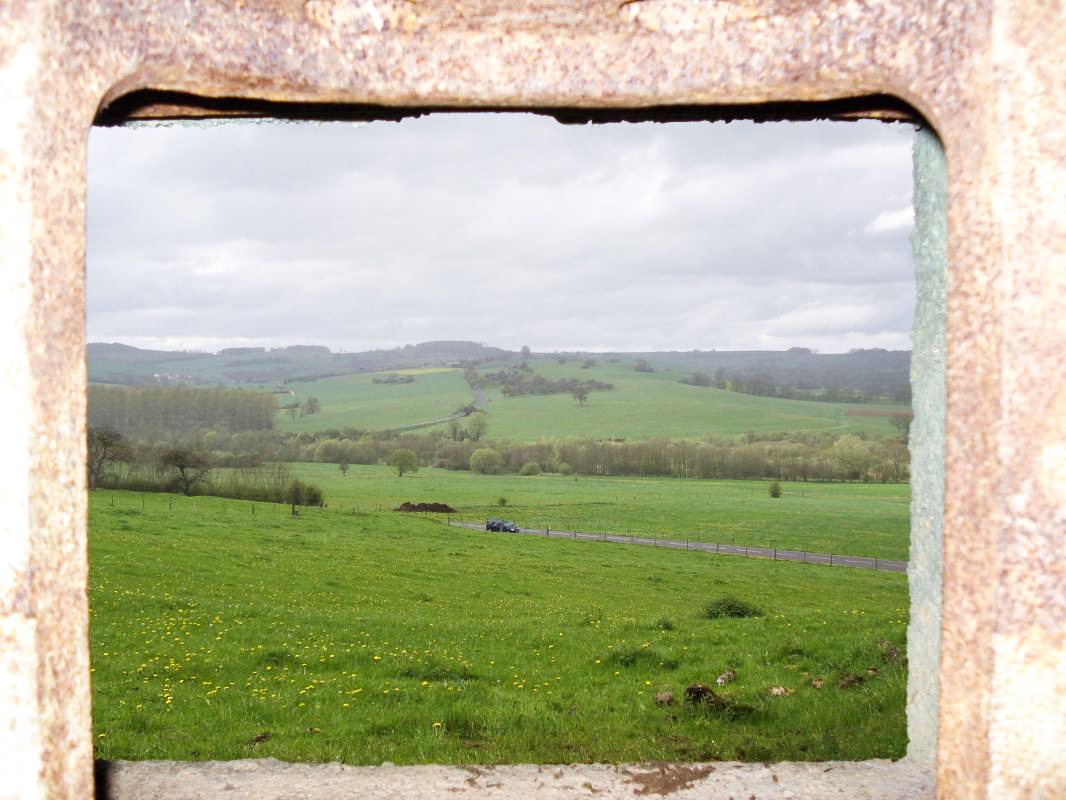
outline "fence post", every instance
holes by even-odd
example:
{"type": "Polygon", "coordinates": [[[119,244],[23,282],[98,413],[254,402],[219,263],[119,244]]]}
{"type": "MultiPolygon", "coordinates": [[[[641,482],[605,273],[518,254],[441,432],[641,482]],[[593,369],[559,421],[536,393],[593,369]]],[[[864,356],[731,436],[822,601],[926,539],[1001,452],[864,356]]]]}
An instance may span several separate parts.
{"type": "Polygon", "coordinates": [[[803,563],[806,564],[807,562],[807,551],[804,550],[803,553],[803,563]]]}
{"type": "Polygon", "coordinates": [[[879,570],[879,560],[876,556],[875,559],[875,570],[879,570]]]}
{"type": "Polygon", "coordinates": [[[830,565],[833,566],[833,555],[831,552],[830,557],[830,565]]]}
{"type": "Polygon", "coordinates": [[[776,561],[776,552],[777,554],[776,544],[773,548],[773,560],[776,561]]]}
{"type": "Polygon", "coordinates": [[[715,545],[715,551],[717,555],[719,552],[719,543],[716,542],[715,545]]]}

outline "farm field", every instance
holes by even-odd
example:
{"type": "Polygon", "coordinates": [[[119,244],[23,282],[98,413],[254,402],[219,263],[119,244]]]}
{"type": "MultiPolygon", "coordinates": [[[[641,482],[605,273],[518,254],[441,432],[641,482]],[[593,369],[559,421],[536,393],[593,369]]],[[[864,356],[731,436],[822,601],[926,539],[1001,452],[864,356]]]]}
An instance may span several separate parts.
{"type": "MultiPolygon", "coordinates": [[[[212,759],[259,758],[363,764],[641,761],[648,759],[828,760],[902,756],[905,749],[905,636],[908,604],[906,576],[615,545],[465,531],[411,515],[344,510],[338,502],[292,517],[284,506],[206,498],[99,491],[90,495],[90,586],[94,740],[98,759],[212,759]],[[728,596],[759,608],[761,617],[706,618],[705,606],[728,596]],[[720,703],[684,703],[686,686],[709,683],[729,669],[735,678],[719,690],[720,703]],[[671,691],[679,703],[657,707],[654,695],[671,691]]],[[[412,488],[426,480],[421,473],[395,481],[412,488]]]]}
{"type": "MultiPolygon", "coordinates": [[[[321,412],[292,421],[284,411],[277,417],[279,430],[295,432],[341,429],[349,426],[365,430],[380,430],[414,424],[447,416],[472,401],[472,394],[464,380],[462,371],[455,369],[426,370],[396,370],[400,374],[409,374],[415,377],[414,383],[374,384],[374,378],[380,379],[389,373],[363,373],[325,378],[314,381],[288,384],[296,394],[295,400],[302,402],[309,396],[316,396],[321,401],[321,412]]],[[[285,404],[286,398],[282,397],[278,404],[285,404]]]]}
{"type": "MultiPolygon", "coordinates": [[[[765,433],[811,431],[828,431],[835,434],[858,433],[897,434],[887,416],[849,416],[849,411],[901,411],[905,406],[832,403],[759,397],[716,389],[690,386],[678,381],[688,373],[668,371],[641,374],[626,364],[605,363],[584,370],[575,361],[562,366],[546,359],[532,362],[535,372],[550,379],[569,377],[613,383],[613,390],[592,392],[583,407],[568,394],[505,397],[498,387],[486,387],[488,402],[486,409],[490,438],[518,441],[534,441],[546,438],[703,438],[710,434],[739,435],[748,432],[765,433]]],[[[372,384],[372,375],[364,374],[290,384],[300,400],[315,394],[322,402],[322,412],[294,422],[282,413],[278,417],[281,430],[311,431],[350,426],[372,430],[444,417],[472,400],[459,370],[452,373],[418,376],[415,383],[395,385],[372,384]]]]}
{"type": "Polygon", "coordinates": [[[782,482],[782,498],[769,498],[767,482],[545,474],[535,476],[491,475],[427,468],[401,478],[390,467],[353,465],[344,477],[334,464],[290,464],[293,474],[322,486],[330,508],[386,511],[404,502],[443,502],[458,510],[451,518],[483,523],[488,516],[504,516],[522,527],[655,534],[723,543],[904,560],[908,555],[910,486],[905,484],[782,482]],[[506,498],[506,506],[499,506],[500,497],[506,498]]]}

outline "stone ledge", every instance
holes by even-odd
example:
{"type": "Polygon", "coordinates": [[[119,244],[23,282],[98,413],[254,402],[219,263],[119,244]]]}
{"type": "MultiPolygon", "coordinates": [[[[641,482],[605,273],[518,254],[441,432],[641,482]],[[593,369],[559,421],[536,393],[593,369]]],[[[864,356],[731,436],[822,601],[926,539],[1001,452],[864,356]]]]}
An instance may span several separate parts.
{"type": "Polygon", "coordinates": [[[693,763],[661,762],[621,765],[604,765],[410,766],[353,767],[340,764],[297,764],[268,759],[221,762],[98,762],[96,766],[97,800],[291,800],[334,800],[339,797],[378,798],[510,798],[515,797],[612,799],[639,796],[668,796],[682,800],[745,800],[754,796],[760,800],[910,800],[933,797],[933,773],[910,760],[888,761],[747,764],[735,762],[693,763]]]}

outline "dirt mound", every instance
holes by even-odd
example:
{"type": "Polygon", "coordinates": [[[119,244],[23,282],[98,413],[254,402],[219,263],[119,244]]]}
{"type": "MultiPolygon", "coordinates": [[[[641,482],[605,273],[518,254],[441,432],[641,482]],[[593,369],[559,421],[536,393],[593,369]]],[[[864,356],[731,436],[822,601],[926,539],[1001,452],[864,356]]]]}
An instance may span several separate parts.
{"type": "Polygon", "coordinates": [[[405,502],[398,507],[393,511],[406,512],[424,512],[447,513],[454,513],[455,509],[446,504],[440,503],[415,503],[405,502]]]}

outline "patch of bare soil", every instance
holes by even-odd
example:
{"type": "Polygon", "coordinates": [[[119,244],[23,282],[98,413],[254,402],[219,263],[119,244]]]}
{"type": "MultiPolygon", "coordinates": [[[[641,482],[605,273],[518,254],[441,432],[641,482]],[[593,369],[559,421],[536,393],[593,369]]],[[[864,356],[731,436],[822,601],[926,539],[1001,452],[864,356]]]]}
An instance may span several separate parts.
{"type": "Polygon", "coordinates": [[[448,505],[443,503],[415,503],[405,502],[398,507],[393,511],[402,512],[423,512],[446,513],[455,513],[455,509],[448,505]]]}

